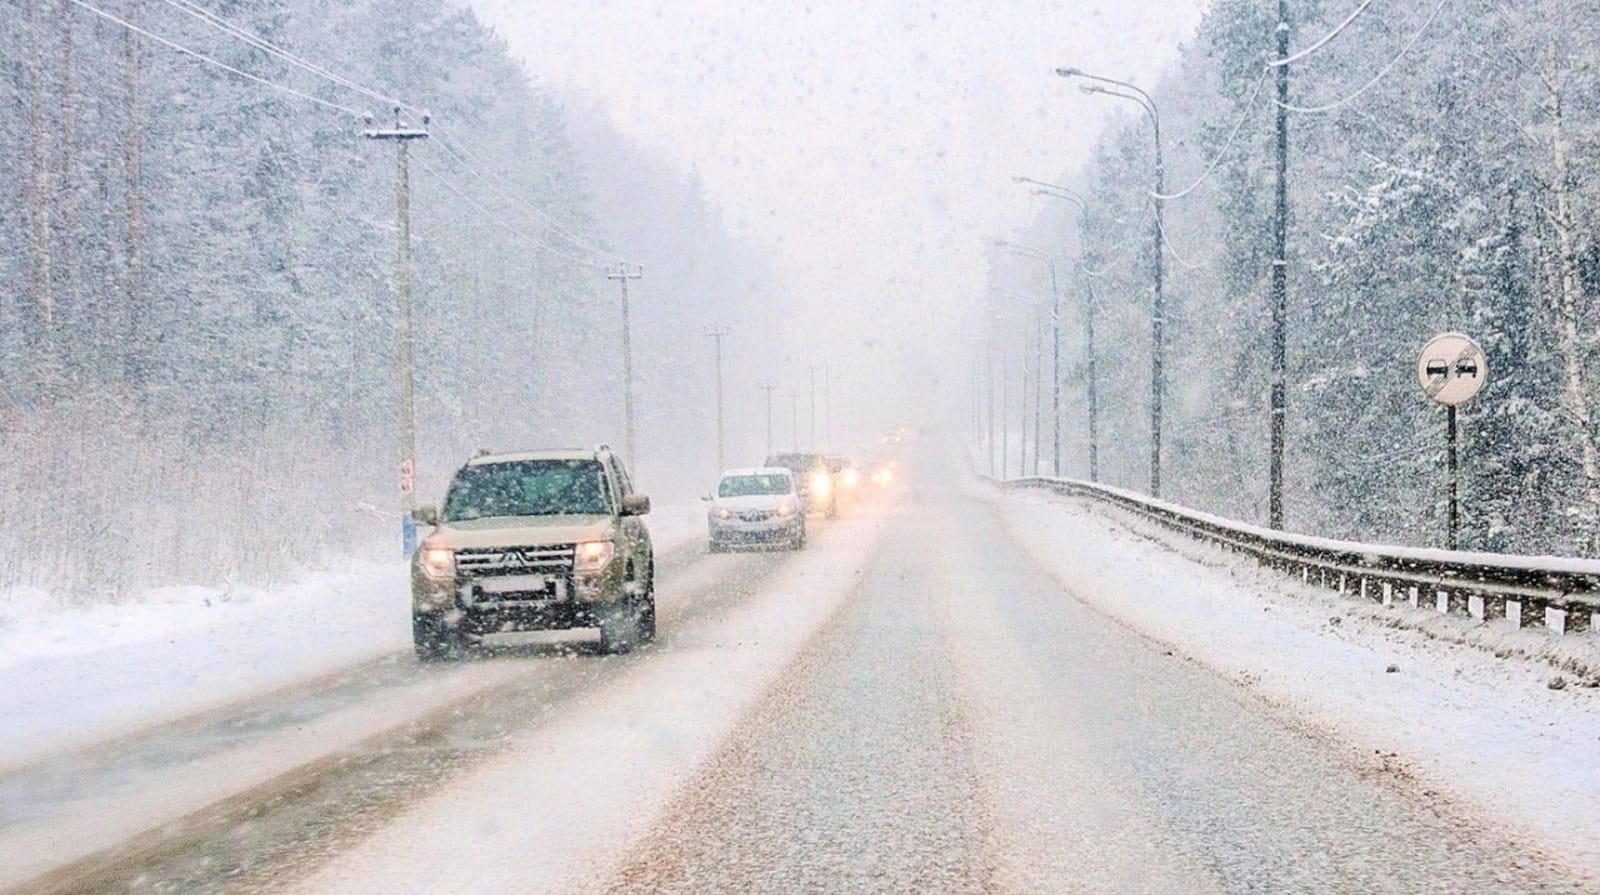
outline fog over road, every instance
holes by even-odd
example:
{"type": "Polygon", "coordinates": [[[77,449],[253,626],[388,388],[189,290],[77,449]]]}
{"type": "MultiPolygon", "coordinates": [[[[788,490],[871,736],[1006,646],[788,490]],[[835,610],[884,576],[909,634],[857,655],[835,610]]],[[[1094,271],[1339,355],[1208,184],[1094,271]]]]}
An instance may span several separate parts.
{"type": "MultiPolygon", "coordinates": [[[[662,570],[662,642],[623,658],[521,649],[446,668],[364,670],[345,683],[240,709],[230,720],[259,751],[336,711],[372,708],[398,688],[452,680],[458,688],[409,712],[389,704],[368,735],[242,790],[213,793],[185,817],[16,886],[14,891],[591,892],[1578,892],[1586,889],[1507,834],[1224,678],[1092,610],[1073,595],[1094,582],[1047,576],[1014,541],[990,502],[928,462],[902,491],[848,509],[802,552],[687,557],[662,570]]],[[[201,764],[246,754],[209,719],[107,747],[89,787],[108,796],[94,812],[116,816],[119,804],[148,804],[147,790],[174,787],[201,764]]],[[[0,798],[33,801],[0,824],[0,855],[89,809],[59,769],[19,771],[0,781],[0,798]]]]}

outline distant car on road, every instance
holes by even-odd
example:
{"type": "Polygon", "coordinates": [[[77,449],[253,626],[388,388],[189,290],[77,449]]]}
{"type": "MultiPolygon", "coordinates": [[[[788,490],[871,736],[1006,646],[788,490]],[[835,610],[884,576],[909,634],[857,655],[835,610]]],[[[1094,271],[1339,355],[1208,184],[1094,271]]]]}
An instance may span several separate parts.
{"type": "Polygon", "coordinates": [[[836,486],[832,472],[823,454],[806,452],[772,454],[766,460],[765,467],[786,467],[793,475],[805,512],[821,512],[829,519],[836,517],[838,509],[836,486]]]}
{"type": "Polygon", "coordinates": [[[791,549],[799,549],[805,545],[807,534],[803,503],[791,471],[783,467],[761,467],[726,471],[721,477],[716,493],[707,497],[710,552],[722,552],[736,544],[780,543],[791,549]]]}
{"type": "Polygon", "coordinates": [[[861,471],[854,462],[846,457],[837,455],[828,455],[826,460],[833,477],[836,491],[851,502],[858,498],[863,476],[861,471]]]}
{"type": "Polygon", "coordinates": [[[887,488],[895,482],[897,477],[897,461],[885,459],[874,462],[870,467],[869,480],[875,486],[881,488],[887,488]]]}

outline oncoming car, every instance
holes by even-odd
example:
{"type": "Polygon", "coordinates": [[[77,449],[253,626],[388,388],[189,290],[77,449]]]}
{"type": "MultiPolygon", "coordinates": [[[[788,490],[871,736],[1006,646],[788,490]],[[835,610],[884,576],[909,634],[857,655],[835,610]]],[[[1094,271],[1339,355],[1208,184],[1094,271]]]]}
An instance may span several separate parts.
{"type": "Polygon", "coordinates": [[[791,549],[800,549],[806,542],[806,524],[800,496],[790,470],[780,467],[761,467],[752,469],[730,470],[722,475],[715,495],[708,497],[709,550],[720,553],[735,544],[780,543],[791,549]]]}
{"type": "Polygon", "coordinates": [[[804,512],[822,512],[829,520],[837,516],[838,506],[835,481],[825,456],[820,453],[777,453],[767,458],[766,467],[784,467],[793,474],[804,512]]]}
{"type": "Polygon", "coordinates": [[[655,638],[654,569],[652,542],[641,517],[650,511],[649,497],[635,493],[621,460],[603,447],[592,450],[555,450],[475,456],[453,476],[442,508],[420,506],[415,518],[436,528],[421,542],[412,560],[413,629],[416,652],[422,660],[453,659],[486,634],[597,627],[604,650],[621,653],[655,638]]]}

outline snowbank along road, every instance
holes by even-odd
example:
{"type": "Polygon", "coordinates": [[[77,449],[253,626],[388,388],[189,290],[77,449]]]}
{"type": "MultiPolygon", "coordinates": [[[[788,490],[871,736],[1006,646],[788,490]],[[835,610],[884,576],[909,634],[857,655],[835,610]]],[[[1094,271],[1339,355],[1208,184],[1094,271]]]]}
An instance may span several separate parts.
{"type": "MultiPolygon", "coordinates": [[[[551,647],[517,647],[442,669],[393,657],[279,693],[9,771],[0,781],[0,890],[8,892],[1172,892],[1595,892],[1595,867],[1486,811],[1480,794],[1459,799],[1417,781],[1305,713],[1140,632],[1137,613],[1113,618],[1094,607],[1098,573],[1040,559],[1052,549],[992,495],[968,491],[928,460],[901,493],[848,510],[801,552],[684,556],[661,570],[661,642],[621,658],[551,647]]],[[[1115,524],[1065,502],[1054,508],[1100,530],[1115,524]]],[[[1182,591],[1183,556],[1162,564],[1182,591]]]]}

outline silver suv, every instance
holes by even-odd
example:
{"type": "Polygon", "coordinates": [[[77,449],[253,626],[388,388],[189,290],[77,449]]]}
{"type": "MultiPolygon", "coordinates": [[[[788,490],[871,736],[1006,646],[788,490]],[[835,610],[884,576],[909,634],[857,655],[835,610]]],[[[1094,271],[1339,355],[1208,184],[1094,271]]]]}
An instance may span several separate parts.
{"type": "Polygon", "coordinates": [[[649,497],[635,493],[622,461],[604,447],[593,450],[551,450],[475,456],[454,475],[442,507],[423,506],[414,514],[420,523],[434,526],[412,557],[413,634],[417,655],[424,661],[456,658],[487,633],[597,627],[604,650],[621,653],[655,638],[654,551],[642,517],[650,511],[649,497]]]}

